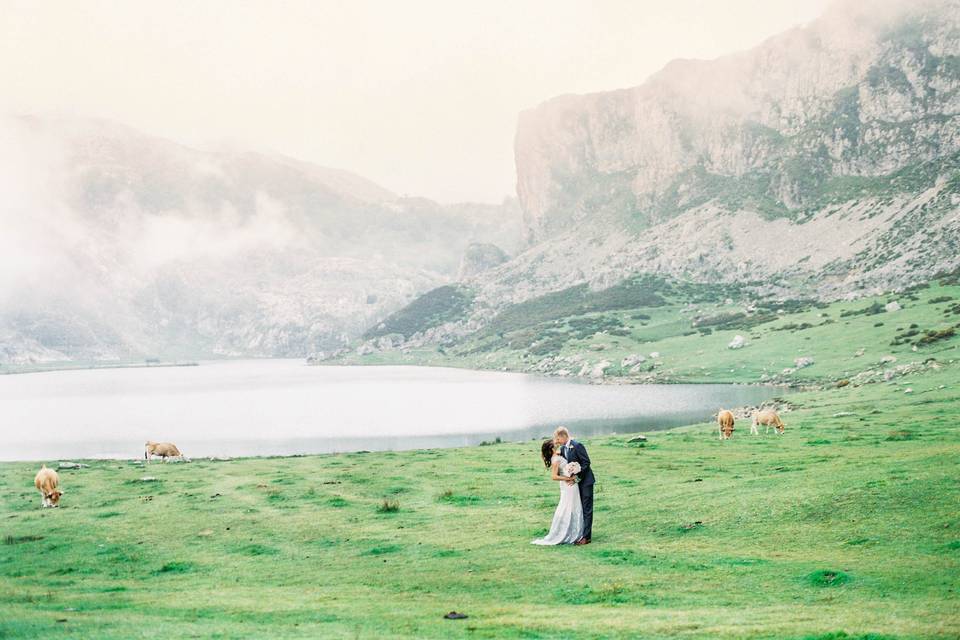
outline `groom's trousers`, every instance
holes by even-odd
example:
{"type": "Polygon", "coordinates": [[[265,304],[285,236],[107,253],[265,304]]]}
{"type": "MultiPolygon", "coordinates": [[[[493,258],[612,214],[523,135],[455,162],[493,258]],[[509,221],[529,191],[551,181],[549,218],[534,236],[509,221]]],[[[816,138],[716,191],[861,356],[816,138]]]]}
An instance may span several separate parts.
{"type": "Polygon", "coordinates": [[[594,486],[592,483],[588,485],[581,483],[578,485],[580,494],[584,526],[582,536],[587,539],[591,539],[592,535],[593,505],[593,494],[594,486]]]}

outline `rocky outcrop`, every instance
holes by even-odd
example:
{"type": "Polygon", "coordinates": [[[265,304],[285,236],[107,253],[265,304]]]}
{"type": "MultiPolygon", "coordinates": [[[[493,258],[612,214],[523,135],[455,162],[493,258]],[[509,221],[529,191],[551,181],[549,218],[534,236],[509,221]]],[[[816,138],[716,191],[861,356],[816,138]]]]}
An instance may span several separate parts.
{"type": "Polygon", "coordinates": [[[465,251],[460,263],[457,279],[464,280],[502,264],[508,260],[509,256],[499,247],[491,243],[471,243],[465,251]]]}

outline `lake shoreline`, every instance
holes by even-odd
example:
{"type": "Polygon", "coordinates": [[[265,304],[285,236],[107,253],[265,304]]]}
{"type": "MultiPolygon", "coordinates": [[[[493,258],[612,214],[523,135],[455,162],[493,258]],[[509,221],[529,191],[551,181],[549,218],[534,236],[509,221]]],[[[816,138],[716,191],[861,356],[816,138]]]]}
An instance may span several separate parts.
{"type": "Polygon", "coordinates": [[[786,381],[746,381],[734,379],[724,379],[706,380],[694,378],[686,379],[680,377],[659,379],[654,381],[624,376],[609,375],[599,379],[575,376],[563,376],[549,375],[541,372],[507,368],[480,368],[458,364],[454,362],[439,364],[427,362],[377,362],[373,363],[355,362],[338,362],[332,361],[328,363],[320,362],[305,362],[306,367],[367,367],[371,368],[388,367],[415,367],[439,369],[454,369],[464,371],[520,374],[555,381],[565,381],[580,384],[596,386],[662,386],[685,385],[725,385],[762,388],[770,387],[793,391],[811,391],[822,390],[825,386],[816,384],[804,384],[786,381]]]}
{"type": "Polygon", "coordinates": [[[27,368],[20,370],[0,370],[0,375],[14,375],[55,372],[70,371],[82,371],[112,369],[139,369],[162,368],[185,367],[193,367],[200,366],[199,362],[195,361],[187,362],[169,362],[147,363],[120,363],[97,365],[89,365],[67,366],[63,364],[58,364],[48,368],[43,367],[27,368]]]}
{"type": "MultiPolygon", "coordinates": [[[[689,385],[731,385],[749,387],[771,387],[794,391],[810,391],[822,389],[822,385],[769,381],[747,381],[732,379],[719,379],[713,380],[674,378],[651,381],[622,376],[607,376],[598,380],[572,376],[568,377],[554,376],[538,372],[502,368],[498,369],[461,366],[455,363],[438,364],[413,362],[409,363],[308,362],[301,358],[288,359],[303,361],[305,367],[367,367],[371,368],[388,367],[415,367],[437,369],[452,369],[482,373],[511,373],[552,380],[562,380],[575,383],[598,386],[639,386],[643,385],[656,386],[689,385]]],[[[274,360],[287,358],[272,358],[242,357],[240,358],[214,358],[206,360],[183,362],[163,362],[154,364],[140,363],[123,363],[99,365],[86,365],[70,366],[59,364],[49,368],[40,367],[17,370],[3,370],[0,364],[0,375],[13,375],[75,371],[82,371],[116,369],[137,369],[191,367],[203,366],[203,363],[221,363],[248,360],[274,360]]]]}
{"type": "Polygon", "coordinates": [[[652,432],[709,420],[719,407],[745,408],[773,402],[793,392],[788,388],[716,383],[689,385],[590,385],[583,381],[511,372],[409,366],[312,368],[297,359],[279,360],[217,361],[181,370],[158,367],[156,371],[108,369],[53,373],[48,377],[12,377],[0,381],[0,398],[10,423],[21,427],[7,434],[1,458],[13,460],[88,458],[93,459],[140,458],[144,441],[173,442],[189,457],[310,454],[454,448],[498,440],[520,442],[547,436],[557,425],[564,424],[584,438],[610,433],[652,432]]]}

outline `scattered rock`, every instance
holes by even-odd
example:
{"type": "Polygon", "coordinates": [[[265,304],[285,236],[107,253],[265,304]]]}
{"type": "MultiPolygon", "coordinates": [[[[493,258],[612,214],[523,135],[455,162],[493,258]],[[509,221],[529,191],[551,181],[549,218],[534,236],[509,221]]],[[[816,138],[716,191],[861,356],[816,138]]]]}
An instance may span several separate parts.
{"type": "Polygon", "coordinates": [[[156,477],[150,476],[145,476],[140,478],[141,483],[142,482],[154,482],[158,480],[156,477]]]}
{"type": "Polygon", "coordinates": [[[906,388],[904,391],[905,394],[909,394],[913,392],[912,388],[906,388]]]}
{"type": "Polygon", "coordinates": [[[734,336],[734,338],[727,345],[729,349],[738,349],[742,348],[746,345],[746,341],[743,336],[738,334],[734,336]]]}
{"type": "Polygon", "coordinates": [[[857,415],[853,412],[847,411],[841,411],[843,412],[838,412],[833,414],[832,417],[836,418],[839,417],[847,417],[857,415]]]}
{"type": "Polygon", "coordinates": [[[602,351],[606,349],[608,345],[600,343],[597,343],[589,345],[589,348],[594,351],[602,351]]]}
{"type": "Polygon", "coordinates": [[[638,364],[645,362],[646,358],[642,355],[638,354],[630,354],[622,359],[621,363],[621,367],[625,369],[631,368],[638,364]]]}
{"type": "Polygon", "coordinates": [[[893,301],[886,304],[884,308],[886,312],[895,312],[901,310],[900,304],[896,301],[893,301]]]}
{"type": "Polygon", "coordinates": [[[68,461],[61,461],[58,465],[58,469],[76,469],[89,468],[88,464],[79,463],[68,461]]]}
{"type": "Polygon", "coordinates": [[[801,369],[813,365],[815,361],[814,361],[813,357],[807,356],[803,356],[795,359],[794,362],[796,369],[801,369]]]}
{"type": "Polygon", "coordinates": [[[864,355],[865,354],[865,350],[864,348],[860,348],[855,352],[854,357],[860,357],[864,355]]]}
{"type": "Polygon", "coordinates": [[[850,381],[846,379],[842,379],[842,380],[837,381],[836,386],[838,388],[842,388],[849,385],[850,381]]]}
{"type": "Polygon", "coordinates": [[[650,352],[649,357],[652,359],[656,359],[660,358],[661,355],[660,352],[650,352]]]}
{"type": "Polygon", "coordinates": [[[603,378],[605,374],[606,369],[610,367],[612,363],[607,360],[603,360],[592,367],[589,373],[589,378],[596,379],[603,378]]]}
{"type": "Polygon", "coordinates": [[[455,611],[451,611],[443,616],[446,619],[452,619],[450,620],[459,619],[467,619],[469,615],[455,611]]]}
{"type": "Polygon", "coordinates": [[[389,350],[399,348],[404,343],[404,335],[397,333],[392,333],[387,335],[381,336],[376,339],[376,348],[379,350],[389,350]]]}
{"type": "Polygon", "coordinates": [[[889,363],[893,363],[897,361],[896,357],[892,355],[884,355],[880,360],[881,363],[885,364],[889,363]]]}

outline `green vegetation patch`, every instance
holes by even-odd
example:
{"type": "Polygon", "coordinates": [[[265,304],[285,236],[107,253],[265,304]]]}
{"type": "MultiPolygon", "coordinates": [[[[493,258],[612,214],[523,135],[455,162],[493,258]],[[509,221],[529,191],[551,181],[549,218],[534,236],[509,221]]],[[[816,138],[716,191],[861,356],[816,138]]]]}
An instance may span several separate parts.
{"type": "Polygon", "coordinates": [[[387,544],[385,545],[375,546],[365,551],[363,555],[377,556],[396,553],[402,551],[402,546],[394,544],[387,544]]]}
{"type": "Polygon", "coordinates": [[[4,537],[3,541],[5,545],[12,545],[38,541],[43,540],[45,536],[39,535],[30,535],[16,536],[8,535],[4,537]]]}
{"type": "Polygon", "coordinates": [[[462,319],[473,303],[473,294],[466,288],[454,285],[446,285],[432,290],[420,296],[404,308],[388,316],[385,320],[365,334],[364,338],[368,339],[393,334],[401,334],[405,338],[445,323],[462,319]]]}
{"type": "Polygon", "coordinates": [[[195,571],[196,567],[193,563],[182,561],[172,561],[164,564],[158,569],[153,572],[154,575],[173,574],[180,574],[195,571]]]}
{"type": "Polygon", "coordinates": [[[668,303],[663,296],[672,290],[665,279],[650,275],[643,275],[628,279],[608,289],[593,291],[585,284],[578,285],[507,307],[486,327],[485,334],[503,333],[562,318],[612,310],[658,307],[668,303]]]}
{"type": "Polygon", "coordinates": [[[470,506],[480,504],[483,499],[479,496],[471,494],[460,494],[456,493],[452,490],[446,490],[438,496],[438,500],[442,503],[457,506],[470,506]]]}
{"type": "Polygon", "coordinates": [[[843,571],[826,569],[815,571],[810,574],[806,577],[807,582],[813,586],[818,587],[832,587],[841,586],[850,582],[852,578],[843,571]]]}
{"type": "Polygon", "coordinates": [[[383,514],[394,514],[400,512],[400,504],[399,500],[385,499],[377,506],[376,511],[383,514]]]}
{"type": "Polygon", "coordinates": [[[255,556],[273,556],[280,553],[279,549],[258,543],[251,543],[238,548],[237,552],[244,555],[255,556]]]}

